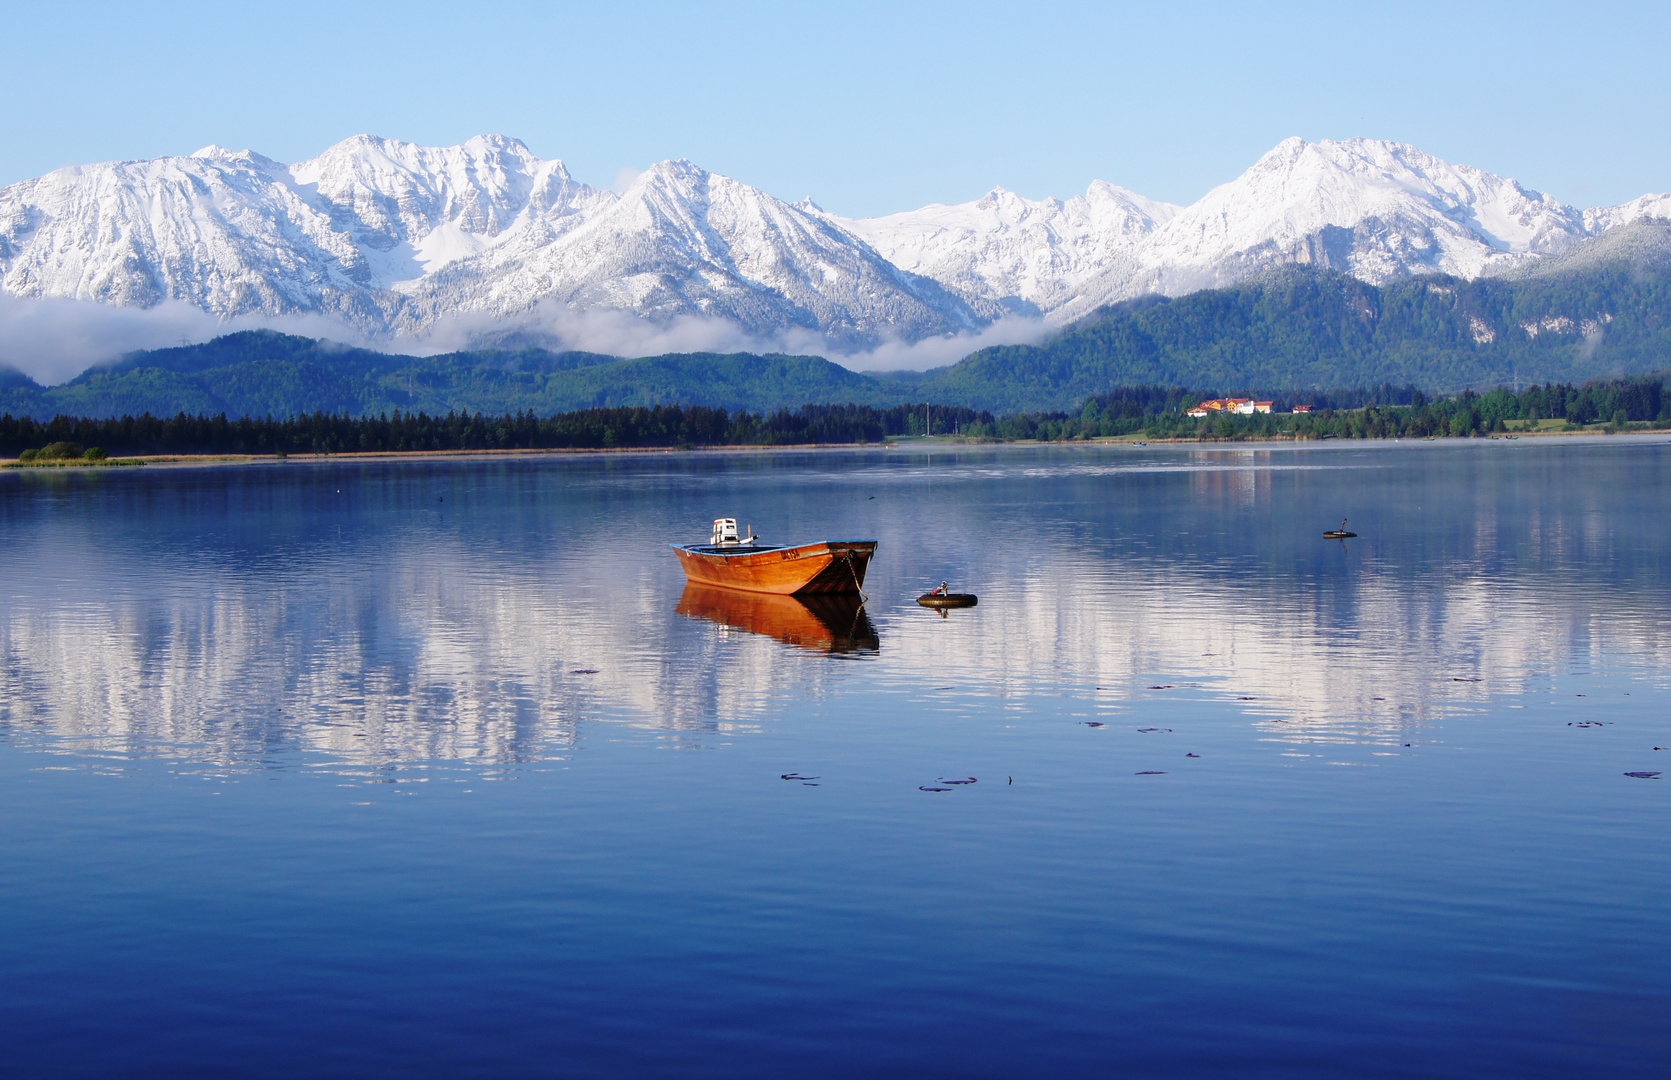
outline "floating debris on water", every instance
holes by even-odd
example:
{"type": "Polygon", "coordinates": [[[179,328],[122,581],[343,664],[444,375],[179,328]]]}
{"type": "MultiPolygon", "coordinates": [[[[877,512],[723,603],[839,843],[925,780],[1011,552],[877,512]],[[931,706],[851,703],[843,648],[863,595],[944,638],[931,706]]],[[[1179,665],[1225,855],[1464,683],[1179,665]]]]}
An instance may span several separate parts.
{"type": "Polygon", "coordinates": [[[1171,685],[1155,685],[1146,687],[1146,689],[1155,690],[1162,690],[1175,688],[1171,685]]]}
{"type": "Polygon", "coordinates": [[[1156,727],[1138,728],[1139,733],[1171,733],[1174,729],[1156,727]]]}
{"type": "Polygon", "coordinates": [[[1093,721],[1080,722],[1085,726],[1098,728],[1106,726],[1105,722],[1093,721]]]}
{"type": "Polygon", "coordinates": [[[970,785],[978,782],[977,778],[971,777],[961,779],[955,779],[939,778],[936,782],[940,784],[953,785],[970,785]]]}
{"type": "Polygon", "coordinates": [[[599,673],[599,669],[574,669],[569,673],[575,675],[586,675],[599,673]]]}
{"type": "Polygon", "coordinates": [[[1592,728],[1606,726],[1612,722],[1592,721],[1581,721],[1579,722],[1568,722],[1567,726],[1574,726],[1582,728],[1592,728]]]}
{"type": "Polygon", "coordinates": [[[1165,771],[1149,770],[1141,771],[1134,774],[1139,776],[1148,775],[1166,775],[1165,771]]]}
{"type": "Polygon", "coordinates": [[[1660,778],[1662,774],[1658,771],[1633,771],[1622,774],[1628,777],[1649,779],[1660,778]]]}
{"type": "Polygon", "coordinates": [[[1252,701],[1257,700],[1255,697],[1247,696],[1237,697],[1237,700],[1244,701],[1252,701]]]}
{"type": "Polygon", "coordinates": [[[1453,677],[1451,681],[1456,682],[1476,683],[1484,681],[1481,677],[1453,677]]]}
{"type": "Polygon", "coordinates": [[[1190,753],[1186,753],[1186,757],[1191,758],[1199,758],[1201,755],[1192,752],[1190,753]]]}
{"type": "Polygon", "coordinates": [[[939,786],[925,786],[919,786],[919,790],[927,792],[947,792],[953,790],[952,788],[939,786]]]}
{"type": "Polygon", "coordinates": [[[786,774],[781,774],[781,779],[788,781],[813,781],[821,779],[821,777],[813,776],[804,776],[798,773],[790,773],[786,774]]]}

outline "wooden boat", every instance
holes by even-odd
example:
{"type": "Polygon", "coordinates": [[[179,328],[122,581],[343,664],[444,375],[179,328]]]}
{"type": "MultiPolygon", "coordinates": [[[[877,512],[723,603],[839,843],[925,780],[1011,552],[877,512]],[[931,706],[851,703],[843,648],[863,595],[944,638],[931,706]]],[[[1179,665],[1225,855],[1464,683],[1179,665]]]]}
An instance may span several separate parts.
{"type": "Polygon", "coordinates": [[[786,596],[713,587],[690,581],[685,588],[676,609],[678,614],[773,638],[792,648],[835,654],[875,654],[879,649],[879,638],[857,594],[813,594],[786,596]]]}
{"type": "Polygon", "coordinates": [[[877,545],[876,541],[824,541],[793,546],[761,545],[749,526],[749,536],[739,537],[735,519],[716,519],[709,544],[672,546],[689,581],[726,588],[784,595],[861,593],[866,571],[877,545]]]}

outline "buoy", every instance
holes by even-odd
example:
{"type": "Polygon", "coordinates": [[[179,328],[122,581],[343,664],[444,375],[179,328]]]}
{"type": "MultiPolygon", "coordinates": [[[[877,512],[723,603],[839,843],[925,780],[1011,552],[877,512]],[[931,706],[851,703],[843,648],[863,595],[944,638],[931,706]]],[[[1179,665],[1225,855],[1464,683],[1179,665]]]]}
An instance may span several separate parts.
{"type": "Polygon", "coordinates": [[[936,609],[974,607],[979,601],[975,594],[949,592],[947,583],[943,581],[938,589],[917,598],[917,602],[923,606],[936,609]]]}

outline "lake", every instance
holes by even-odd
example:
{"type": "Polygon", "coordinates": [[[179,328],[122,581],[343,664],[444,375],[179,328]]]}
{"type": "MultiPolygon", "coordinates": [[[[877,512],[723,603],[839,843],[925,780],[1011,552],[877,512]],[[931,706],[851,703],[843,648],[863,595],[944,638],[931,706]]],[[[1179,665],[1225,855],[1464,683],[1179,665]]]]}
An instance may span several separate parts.
{"type": "Polygon", "coordinates": [[[1671,538],[1671,442],[1626,437],[1277,447],[1079,446],[551,456],[0,472],[0,1031],[9,1077],[810,1076],[1664,1077],[1671,1069],[1671,781],[1671,538]],[[864,610],[687,590],[667,543],[705,540],[713,517],[734,516],[771,542],[876,538],[864,610]],[[913,601],[943,580],[981,600],[944,616],[913,601]],[[1323,540],[1347,516],[1356,540],[1323,540]]]}

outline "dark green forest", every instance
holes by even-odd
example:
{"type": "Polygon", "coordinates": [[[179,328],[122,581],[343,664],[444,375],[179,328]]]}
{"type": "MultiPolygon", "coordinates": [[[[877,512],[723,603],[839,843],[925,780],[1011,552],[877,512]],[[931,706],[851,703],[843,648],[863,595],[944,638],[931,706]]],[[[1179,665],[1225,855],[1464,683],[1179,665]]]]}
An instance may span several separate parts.
{"type": "Polygon", "coordinates": [[[1544,421],[1558,420],[1560,430],[1579,430],[1601,423],[1610,431],[1671,427],[1671,399],[1659,378],[1603,381],[1582,386],[1552,383],[1515,390],[1505,387],[1482,394],[1472,391],[1434,400],[1413,386],[1291,395],[1275,404],[1280,410],[1307,403],[1315,410],[1305,415],[1288,412],[1247,416],[1218,414],[1198,419],[1184,415],[1192,404],[1223,395],[1157,387],[1132,387],[1089,398],[1078,412],[1021,414],[968,424],[963,433],[980,439],[1061,441],[1141,434],[1148,438],[1244,439],[1273,438],[1313,439],[1330,438],[1470,437],[1550,426],[1544,421]]]}
{"type": "Polygon", "coordinates": [[[1432,399],[1413,386],[1291,396],[1291,404],[1313,404],[1310,414],[1187,417],[1187,408],[1220,394],[1154,386],[1129,387],[1088,398],[1079,411],[995,416],[990,412],[922,403],[892,407],[811,405],[765,413],[733,412],[701,406],[614,407],[540,417],[534,414],[404,413],[366,417],[321,413],[278,420],[185,414],[97,419],[60,416],[46,422],[0,415],[0,456],[41,453],[41,460],[148,454],[266,454],[470,450],[684,448],[738,446],[874,444],[892,436],[955,435],[978,440],[1066,441],[1140,434],[1155,439],[1464,437],[1519,430],[1553,419],[1571,431],[1602,422],[1610,431],[1671,426],[1671,398],[1658,378],[1601,382],[1583,386],[1553,384],[1432,399]]]}
{"type": "Polygon", "coordinates": [[[693,406],[619,407],[583,410],[543,417],[528,412],[496,416],[454,412],[439,416],[420,412],[361,417],[323,412],[281,419],[258,419],[183,413],[163,418],[147,415],[103,419],[60,416],[46,422],[0,415],[0,455],[11,456],[59,443],[65,450],[51,457],[73,457],[94,446],[110,454],[257,454],[539,449],[605,449],[878,443],[888,436],[921,434],[930,415],[936,433],[952,433],[996,422],[992,414],[966,409],[915,404],[882,409],[859,405],[815,405],[757,413],[693,406]]]}

